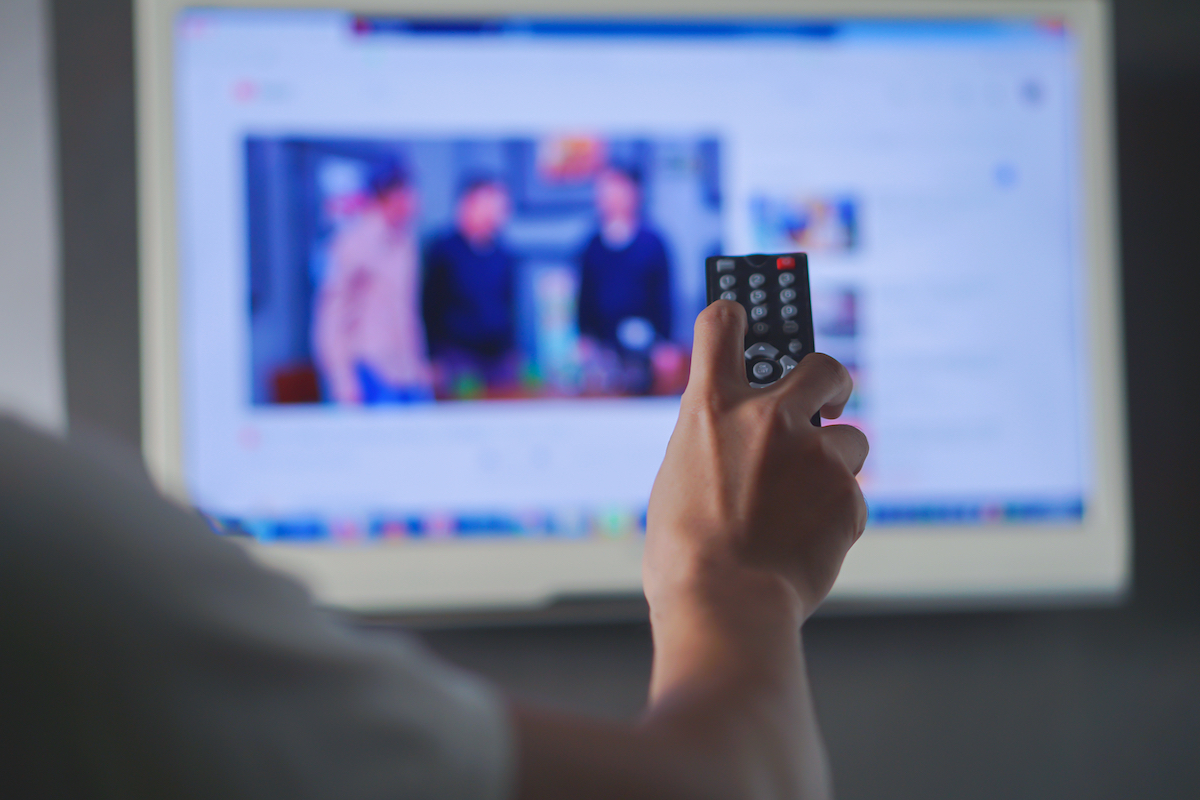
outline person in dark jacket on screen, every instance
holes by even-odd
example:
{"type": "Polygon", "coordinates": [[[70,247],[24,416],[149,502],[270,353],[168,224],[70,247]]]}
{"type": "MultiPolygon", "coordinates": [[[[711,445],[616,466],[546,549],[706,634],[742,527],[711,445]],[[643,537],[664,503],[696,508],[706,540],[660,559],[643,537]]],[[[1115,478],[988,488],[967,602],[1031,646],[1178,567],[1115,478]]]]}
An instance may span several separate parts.
{"type": "Polygon", "coordinates": [[[501,233],[510,215],[510,199],[504,184],[489,176],[472,176],[463,182],[458,198],[453,229],[432,242],[425,254],[422,305],[430,353],[435,365],[435,385],[439,396],[459,396],[470,387],[504,388],[515,382],[515,258],[502,242],[501,233]]]}

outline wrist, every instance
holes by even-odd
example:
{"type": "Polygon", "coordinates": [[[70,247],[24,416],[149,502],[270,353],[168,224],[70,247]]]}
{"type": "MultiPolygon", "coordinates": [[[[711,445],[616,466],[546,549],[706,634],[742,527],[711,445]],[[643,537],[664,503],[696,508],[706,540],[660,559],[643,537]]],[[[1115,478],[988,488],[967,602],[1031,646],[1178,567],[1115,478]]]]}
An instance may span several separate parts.
{"type": "Polygon", "coordinates": [[[653,616],[664,622],[704,615],[714,625],[727,619],[731,622],[742,622],[738,617],[745,616],[777,621],[789,627],[798,627],[812,610],[805,608],[799,593],[782,573],[766,568],[746,564],[729,547],[711,541],[705,545],[656,548],[644,571],[645,592],[653,616]]]}
{"type": "Polygon", "coordinates": [[[787,682],[798,672],[800,660],[799,629],[805,615],[799,596],[787,580],[773,571],[746,567],[726,558],[715,558],[710,555],[682,559],[669,577],[661,575],[647,586],[655,651],[655,660],[651,691],[652,699],[681,684],[732,682],[768,683],[787,682]]]}

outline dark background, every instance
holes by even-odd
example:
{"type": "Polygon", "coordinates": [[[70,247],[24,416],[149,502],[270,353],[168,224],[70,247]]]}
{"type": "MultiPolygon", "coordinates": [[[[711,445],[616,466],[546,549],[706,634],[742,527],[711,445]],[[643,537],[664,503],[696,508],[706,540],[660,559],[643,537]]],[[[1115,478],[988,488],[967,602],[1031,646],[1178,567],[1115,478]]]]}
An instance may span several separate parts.
{"type": "MultiPolygon", "coordinates": [[[[1200,267],[1200,4],[1191,0],[1119,0],[1115,3],[1120,199],[1136,557],[1134,594],[1119,608],[1063,611],[825,617],[808,623],[806,640],[815,690],[841,798],[1200,798],[1200,460],[1196,455],[1200,406],[1200,329],[1195,276],[1200,267]]],[[[63,241],[65,360],[71,425],[104,429],[135,444],[139,436],[135,138],[131,8],[127,0],[57,0],[53,2],[63,241]]],[[[642,704],[652,655],[645,624],[443,630],[424,634],[435,649],[525,698],[613,717],[632,718],[642,704]]]]}

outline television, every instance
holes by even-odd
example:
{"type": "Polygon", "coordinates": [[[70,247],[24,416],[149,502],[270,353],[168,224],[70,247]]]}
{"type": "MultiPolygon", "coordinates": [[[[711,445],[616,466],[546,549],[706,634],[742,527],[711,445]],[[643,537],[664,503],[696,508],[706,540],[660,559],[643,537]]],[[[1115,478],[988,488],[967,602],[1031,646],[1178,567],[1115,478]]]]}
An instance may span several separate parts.
{"type": "Polygon", "coordinates": [[[300,577],[330,606],[381,614],[525,613],[583,599],[638,597],[646,504],[686,383],[693,321],[704,303],[704,258],[720,253],[807,252],[817,347],[848,366],[857,385],[844,419],[868,432],[873,448],[861,478],[871,517],[831,596],[831,608],[964,607],[1114,600],[1129,587],[1130,553],[1108,6],[1095,0],[710,3],[706,0],[527,2],[139,0],[137,7],[144,456],[164,490],[194,506],[263,561],[300,577]]]}

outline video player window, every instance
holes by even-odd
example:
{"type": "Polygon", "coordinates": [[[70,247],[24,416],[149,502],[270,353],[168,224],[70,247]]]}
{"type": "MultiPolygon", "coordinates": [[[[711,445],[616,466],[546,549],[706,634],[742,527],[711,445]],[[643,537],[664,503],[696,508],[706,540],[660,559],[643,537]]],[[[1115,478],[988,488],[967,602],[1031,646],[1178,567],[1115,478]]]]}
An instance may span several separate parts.
{"type": "Polygon", "coordinates": [[[691,324],[703,300],[678,285],[678,254],[720,253],[719,143],[702,135],[634,139],[592,134],[546,134],[536,138],[356,139],[250,136],[245,143],[253,403],[401,404],[453,400],[678,395],[687,381],[691,324]]]}

